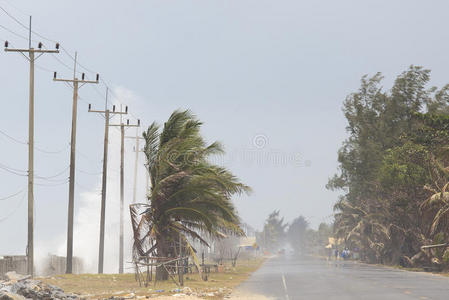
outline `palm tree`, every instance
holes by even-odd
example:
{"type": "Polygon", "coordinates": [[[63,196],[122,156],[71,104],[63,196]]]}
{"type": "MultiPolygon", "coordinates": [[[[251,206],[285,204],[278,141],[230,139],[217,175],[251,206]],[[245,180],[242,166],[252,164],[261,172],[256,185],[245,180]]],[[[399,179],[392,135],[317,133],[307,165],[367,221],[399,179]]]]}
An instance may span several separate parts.
{"type": "Polygon", "coordinates": [[[449,186],[449,182],[448,182],[438,191],[434,189],[427,185],[424,188],[434,193],[424,201],[420,206],[421,212],[430,214],[432,219],[431,224],[430,231],[430,235],[433,236],[440,232],[446,233],[449,225],[449,191],[448,193],[449,186]]]}
{"type": "MultiPolygon", "coordinates": [[[[146,144],[144,150],[146,157],[146,167],[150,175],[151,189],[148,196],[149,203],[142,219],[147,223],[147,235],[153,239],[154,243],[149,251],[158,257],[176,257],[176,244],[181,242],[189,249],[193,249],[188,241],[197,240],[203,244],[208,245],[206,237],[222,238],[227,234],[243,235],[238,215],[231,199],[232,195],[250,192],[250,188],[242,183],[227,169],[211,163],[210,158],[214,155],[225,153],[220,143],[214,142],[208,146],[200,133],[200,128],[202,124],[189,110],[184,111],[175,111],[161,129],[155,122],[143,134],[146,144]]],[[[160,269],[157,272],[157,279],[167,279],[167,274],[160,269]]]]}
{"type": "Polygon", "coordinates": [[[334,224],[336,236],[340,238],[344,238],[345,242],[357,246],[364,251],[365,257],[368,261],[377,262],[381,259],[382,253],[385,251],[386,245],[390,240],[390,227],[393,225],[385,226],[385,218],[386,212],[378,213],[371,213],[365,208],[363,208],[350,204],[346,199],[342,198],[334,205],[335,215],[335,222],[334,224]]]}

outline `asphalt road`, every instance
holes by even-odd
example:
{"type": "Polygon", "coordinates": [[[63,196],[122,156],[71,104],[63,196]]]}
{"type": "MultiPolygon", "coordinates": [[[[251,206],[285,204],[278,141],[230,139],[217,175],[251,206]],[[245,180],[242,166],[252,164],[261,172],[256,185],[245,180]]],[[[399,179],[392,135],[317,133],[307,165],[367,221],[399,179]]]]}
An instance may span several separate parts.
{"type": "Polygon", "coordinates": [[[262,295],[268,298],[275,299],[340,300],[361,299],[372,300],[439,299],[449,300],[449,278],[443,276],[426,273],[405,271],[380,266],[376,266],[344,261],[330,262],[314,259],[302,259],[285,256],[270,259],[244,283],[237,289],[236,293],[252,294],[255,299],[263,299],[262,295]]]}

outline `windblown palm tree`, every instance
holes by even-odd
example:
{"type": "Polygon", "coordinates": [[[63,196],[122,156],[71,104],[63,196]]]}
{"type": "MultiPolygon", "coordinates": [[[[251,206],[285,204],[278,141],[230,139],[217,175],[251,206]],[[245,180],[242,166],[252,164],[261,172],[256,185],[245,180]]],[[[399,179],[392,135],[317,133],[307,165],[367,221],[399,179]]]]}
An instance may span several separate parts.
{"type": "Polygon", "coordinates": [[[334,205],[334,210],[338,211],[335,215],[335,225],[337,237],[344,238],[347,243],[352,243],[365,251],[364,255],[366,259],[373,262],[377,262],[385,248],[385,244],[390,240],[390,232],[389,228],[383,225],[382,218],[384,218],[383,214],[369,212],[365,209],[352,205],[346,199],[341,199],[334,205]]]}
{"type": "Polygon", "coordinates": [[[425,190],[426,189],[433,192],[433,194],[423,202],[420,206],[421,211],[425,213],[430,213],[433,219],[431,222],[430,235],[433,236],[440,232],[446,232],[449,225],[449,183],[446,183],[440,191],[435,190],[428,186],[425,186],[425,190]]]}
{"type": "MultiPolygon", "coordinates": [[[[207,246],[206,236],[222,238],[227,234],[243,235],[238,215],[231,199],[234,194],[239,194],[250,191],[249,187],[240,182],[233,174],[226,169],[211,163],[210,158],[214,155],[223,154],[223,147],[217,142],[207,145],[200,133],[201,122],[188,111],[175,111],[161,129],[157,124],[153,123],[143,135],[146,142],[144,150],[146,157],[146,166],[150,175],[151,189],[148,196],[149,204],[142,218],[148,231],[147,236],[151,237],[155,242],[147,252],[160,257],[176,257],[176,243],[181,240],[191,250],[190,241],[196,239],[207,246]]],[[[157,279],[166,279],[167,275],[162,273],[157,279]]]]}

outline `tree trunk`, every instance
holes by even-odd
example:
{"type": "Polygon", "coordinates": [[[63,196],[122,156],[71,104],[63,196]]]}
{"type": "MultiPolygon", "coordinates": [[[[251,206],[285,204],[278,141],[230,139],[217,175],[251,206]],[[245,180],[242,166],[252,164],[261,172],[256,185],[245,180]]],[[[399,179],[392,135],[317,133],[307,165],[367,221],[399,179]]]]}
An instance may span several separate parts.
{"type": "MultiPolygon", "coordinates": [[[[160,257],[166,258],[169,256],[168,241],[164,238],[161,236],[156,236],[157,244],[157,256],[160,257]]],[[[168,280],[169,276],[169,275],[166,269],[162,266],[156,268],[156,280],[168,280]]]]}

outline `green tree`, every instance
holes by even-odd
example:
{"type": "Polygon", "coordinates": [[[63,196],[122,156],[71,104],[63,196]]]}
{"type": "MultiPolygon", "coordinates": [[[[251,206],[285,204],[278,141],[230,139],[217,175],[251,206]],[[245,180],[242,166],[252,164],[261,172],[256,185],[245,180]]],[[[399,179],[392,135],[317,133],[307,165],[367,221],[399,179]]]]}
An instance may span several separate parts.
{"type": "Polygon", "coordinates": [[[381,87],[383,76],[379,73],[370,78],[366,76],[362,78],[360,90],[349,95],[344,103],[343,110],[348,122],[347,128],[349,136],[338,153],[339,173],[329,180],[327,188],[341,190],[344,194],[335,206],[335,229],[337,234],[351,243],[357,244],[366,255],[366,260],[388,263],[397,263],[403,255],[410,256],[419,251],[419,247],[428,239],[431,218],[423,218],[421,213],[431,214],[429,207],[420,204],[430,196],[426,185],[440,191],[446,181],[442,180],[443,176],[436,176],[438,165],[448,165],[447,156],[443,155],[447,142],[447,123],[442,122],[442,114],[448,113],[448,85],[439,90],[427,87],[430,79],[430,71],[413,65],[407,70],[399,75],[388,92],[381,87]]]}
{"type": "Polygon", "coordinates": [[[280,246],[281,246],[285,239],[285,230],[288,224],[284,222],[284,218],[281,218],[279,210],[274,210],[268,217],[264,225],[263,231],[258,235],[258,243],[266,249],[270,251],[274,251],[278,250],[280,246]]]}
{"type": "MultiPolygon", "coordinates": [[[[149,207],[145,212],[145,219],[148,224],[148,235],[154,239],[155,243],[150,251],[159,257],[176,257],[176,243],[181,239],[187,246],[189,238],[198,240],[207,246],[205,235],[217,238],[223,238],[225,233],[242,235],[239,217],[231,199],[232,195],[249,192],[250,188],[242,183],[231,172],[224,168],[210,163],[211,156],[224,153],[223,147],[217,142],[207,145],[200,133],[201,122],[189,111],[175,111],[161,129],[156,123],[151,124],[143,135],[146,142],[144,150],[146,157],[146,166],[150,175],[151,189],[148,196],[149,207]]],[[[167,279],[167,273],[158,268],[157,279],[167,279]]]]}
{"type": "Polygon", "coordinates": [[[309,226],[309,223],[304,216],[299,216],[298,218],[294,219],[288,228],[287,233],[287,238],[289,243],[295,251],[296,253],[301,254],[305,254],[306,250],[307,240],[307,230],[309,226]]]}

